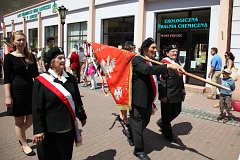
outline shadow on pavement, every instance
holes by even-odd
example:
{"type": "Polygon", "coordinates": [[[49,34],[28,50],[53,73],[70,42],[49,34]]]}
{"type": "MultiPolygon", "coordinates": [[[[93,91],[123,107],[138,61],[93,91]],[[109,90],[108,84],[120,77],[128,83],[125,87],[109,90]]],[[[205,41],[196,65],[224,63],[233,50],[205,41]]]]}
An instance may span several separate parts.
{"type": "Polygon", "coordinates": [[[172,126],[173,133],[177,135],[185,135],[189,134],[193,127],[192,126],[190,122],[183,122],[175,124],[172,126]]]}
{"type": "Polygon", "coordinates": [[[166,147],[183,150],[187,150],[194,153],[198,154],[210,160],[214,160],[212,158],[207,156],[203,154],[198,152],[196,149],[187,147],[181,140],[182,139],[178,138],[178,135],[185,135],[189,134],[193,127],[192,127],[191,123],[187,122],[180,122],[182,123],[174,124],[172,128],[176,138],[176,142],[174,143],[170,143],[169,141],[165,140],[164,136],[161,134],[159,134],[148,129],[145,130],[145,136],[144,134],[145,144],[145,152],[148,154],[152,152],[153,151],[160,151],[165,147],[166,147]]]}
{"type": "Polygon", "coordinates": [[[93,156],[90,156],[85,159],[86,160],[114,160],[114,158],[116,155],[116,150],[114,149],[109,149],[111,150],[107,150],[99,153],[93,156]]]}

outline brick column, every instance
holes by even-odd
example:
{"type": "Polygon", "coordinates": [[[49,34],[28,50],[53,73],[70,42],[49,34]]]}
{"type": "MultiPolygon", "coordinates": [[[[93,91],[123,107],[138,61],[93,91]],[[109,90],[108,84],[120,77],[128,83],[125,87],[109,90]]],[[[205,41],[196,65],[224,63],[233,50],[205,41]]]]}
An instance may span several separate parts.
{"type": "Polygon", "coordinates": [[[89,42],[93,42],[95,39],[95,11],[96,13],[95,8],[95,0],[89,0],[89,16],[87,26],[87,41],[89,42]]]}
{"type": "Polygon", "coordinates": [[[138,21],[137,28],[138,26],[137,32],[138,30],[137,34],[137,38],[136,47],[140,47],[145,37],[145,31],[146,25],[145,27],[146,15],[146,5],[145,0],[139,0],[138,5],[138,21]]]}
{"type": "Polygon", "coordinates": [[[42,48],[42,39],[43,35],[41,34],[43,33],[42,30],[42,21],[41,12],[39,12],[38,15],[38,49],[41,48],[42,48]]]}
{"type": "Polygon", "coordinates": [[[25,32],[27,32],[26,27],[26,20],[24,16],[23,18],[23,23],[22,21],[23,25],[23,32],[26,36],[27,33],[25,32]]]}
{"type": "Polygon", "coordinates": [[[231,22],[231,18],[230,18],[232,10],[229,8],[232,8],[232,0],[228,1],[224,0],[221,0],[220,3],[220,10],[219,23],[218,40],[218,53],[224,61],[224,53],[228,50],[229,50],[230,41],[231,41],[229,33],[230,35],[231,33],[231,25],[229,25],[229,22],[231,22]]]}
{"type": "Polygon", "coordinates": [[[15,32],[15,27],[14,20],[11,20],[12,33],[13,32],[15,32]]]}

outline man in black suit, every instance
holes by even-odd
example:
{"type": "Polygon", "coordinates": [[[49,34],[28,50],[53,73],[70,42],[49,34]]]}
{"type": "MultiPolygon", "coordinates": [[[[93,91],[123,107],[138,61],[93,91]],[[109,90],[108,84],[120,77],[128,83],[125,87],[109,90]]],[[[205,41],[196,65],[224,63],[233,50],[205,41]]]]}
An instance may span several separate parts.
{"type": "MultiPolygon", "coordinates": [[[[171,64],[157,65],[153,66],[147,62],[144,58],[140,56],[137,56],[132,59],[133,74],[132,85],[132,109],[130,112],[130,124],[132,128],[132,134],[135,148],[134,149],[134,155],[138,157],[139,159],[144,160],[151,160],[144,152],[144,147],[143,132],[146,127],[150,121],[150,117],[152,113],[152,107],[156,94],[157,88],[156,90],[156,85],[154,81],[154,75],[163,73],[167,73],[168,68],[181,72],[185,72],[183,68],[176,64],[171,64]]],[[[150,59],[154,59],[156,52],[156,44],[152,38],[148,38],[142,43],[140,51],[142,56],[150,58],[150,59]]]]}

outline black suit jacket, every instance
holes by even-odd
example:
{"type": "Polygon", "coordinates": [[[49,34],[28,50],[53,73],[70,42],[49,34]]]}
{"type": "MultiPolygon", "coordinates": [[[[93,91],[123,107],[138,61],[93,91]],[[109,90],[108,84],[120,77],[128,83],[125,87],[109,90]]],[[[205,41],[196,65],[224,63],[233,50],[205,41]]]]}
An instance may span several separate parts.
{"type": "Polygon", "coordinates": [[[154,75],[164,73],[162,74],[167,73],[167,65],[161,65],[149,66],[143,58],[139,56],[135,56],[132,60],[133,73],[132,84],[132,104],[136,106],[138,106],[144,108],[152,107],[154,93],[153,88],[151,82],[150,75],[154,75]]]}
{"type": "Polygon", "coordinates": [[[164,80],[161,80],[159,86],[158,84],[159,96],[159,101],[162,98],[167,98],[169,103],[180,103],[184,100],[183,96],[183,92],[185,88],[184,87],[183,77],[178,75],[178,73],[177,72],[173,70],[169,70],[167,75],[164,75],[164,80]]]}
{"type": "MultiPolygon", "coordinates": [[[[72,120],[70,112],[65,104],[59,99],[57,95],[50,90],[38,80],[36,79],[34,82],[32,98],[32,102],[33,128],[33,133],[36,134],[46,132],[58,132],[68,130],[74,128],[74,123],[72,120]]],[[[67,81],[63,84],[64,88],[70,92],[73,98],[75,104],[75,108],[77,106],[82,107],[83,104],[81,99],[79,90],[75,79],[74,76],[69,73],[67,73],[69,77],[67,77],[67,81]]],[[[61,83],[60,81],[56,83],[61,83]]]]}

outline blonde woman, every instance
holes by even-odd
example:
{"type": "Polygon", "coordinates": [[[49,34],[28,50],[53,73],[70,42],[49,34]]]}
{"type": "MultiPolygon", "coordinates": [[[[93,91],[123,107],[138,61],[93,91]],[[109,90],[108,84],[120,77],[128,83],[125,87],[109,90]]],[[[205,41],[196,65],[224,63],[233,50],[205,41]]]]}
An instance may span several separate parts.
{"type": "Polygon", "coordinates": [[[5,98],[5,102],[7,107],[8,113],[14,116],[15,120],[15,131],[20,144],[21,144],[23,152],[28,156],[32,156],[36,153],[31,149],[27,143],[25,131],[32,125],[32,98],[33,78],[37,77],[39,73],[38,72],[36,61],[33,54],[30,53],[27,48],[26,35],[20,32],[14,32],[12,39],[13,52],[5,56],[4,61],[4,78],[5,98]]]}

